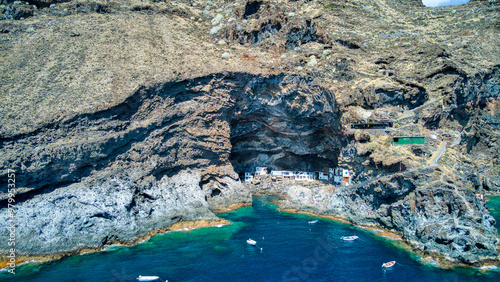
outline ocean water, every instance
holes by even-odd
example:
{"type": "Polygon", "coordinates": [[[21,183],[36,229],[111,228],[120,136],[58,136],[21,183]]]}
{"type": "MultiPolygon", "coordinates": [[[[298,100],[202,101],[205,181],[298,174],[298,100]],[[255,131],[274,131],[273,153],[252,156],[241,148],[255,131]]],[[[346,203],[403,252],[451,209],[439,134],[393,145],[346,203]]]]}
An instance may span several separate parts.
{"type": "Polygon", "coordinates": [[[496,220],[495,226],[500,232],[500,197],[488,197],[488,201],[486,205],[490,213],[496,220]]]}
{"type": "Polygon", "coordinates": [[[149,241],[130,247],[112,247],[105,251],[97,253],[75,256],[47,263],[22,265],[17,267],[15,275],[4,272],[0,273],[0,281],[135,281],[138,276],[154,275],[170,281],[500,281],[500,272],[494,271],[483,273],[476,269],[443,270],[432,266],[419,263],[418,258],[392,242],[359,228],[325,219],[319,219],[315,225],[307,222],[316,219],[310,216],[284,213],[277,211],[267,198],[254,198],[253,206],[239,209],[234,212],[219,215],[234,223],[220,228],[215,227],[198,229],[187,232],[171,232],[153,237],[149,241]],[[385,270],[381,267],[382,263],[393,260],[398,262],[393,268],[385,270]],[[357,241],[342,241],[340,236],[359,235],[357,241]],[[249,238],[256,240],[258,246],[250,246],[245,242],[249,238]]]}

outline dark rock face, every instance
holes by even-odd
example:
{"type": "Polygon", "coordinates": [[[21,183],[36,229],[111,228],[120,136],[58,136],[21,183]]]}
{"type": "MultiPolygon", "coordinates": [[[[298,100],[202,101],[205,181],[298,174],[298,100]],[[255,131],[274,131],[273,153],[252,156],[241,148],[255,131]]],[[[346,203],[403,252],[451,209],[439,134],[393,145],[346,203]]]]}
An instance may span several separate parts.
{"type": "MultiPolygon", "coordinates": [[[[242,185],[233,169],[232,161],[238,170],[250,168],[251,163],[272,164],[278,168],[287,168],[292,163],[302,159],[304,164],[319,160],[317,165],[335,163],[339,143],[336,136],[325,134],[326,130],[335,131],[339,124],[339,114],[331,93],[315,85],[311,79],[293,75],[254,76],[242,73],[212,75],[196,79],[142,88],[120,105],[101,112],[76,116],[70,119],[48,125],[33,132],[1,138],[1,145],[3,166],[15,171],[17,182],[17,196],[19,241],[26,242],[18,246],[18,252],[28,255],[72,252],[80,248],[97,248],[112,241],[131,242],[153,230],[164,228],[180,220],[215,219],[210,210],[226,208],[234,204],[251,202],[250,192],[242,185]],[[247,154],[254,149],[255,155],[247,154]]],[[[7,219],[6,200],[8,196],[6,185],[0,192],[3,206],[0,216],[7,219]]],[[[1,238],[9,235],[2,231],[1,238]]]]}
{"type": "Polygon", "coordinates": [[[388,211],[392,216],[392,222],[397,229],[401,231],[416,249],[430,253],[437,253],[445,256],[448,260],[473,263],[486,259],[495,259],[497,254],[496,247],[496,238],[497,231],[494,227],[495,220],[486,210],[483,203],[479,202],[471,192],[455,185],[441,182],[431,185],[425,186],[416,190],[410,201],[393,205],[388,211]],[[415,207],[413,212],[412,207],[413,202],[415,207]]]}
{"type": "Polygon", "coordinates": [[[325,91],[316,86],[312,78],[296,76],[278,77],[271,80],[254,79],[247,84],[245,91],[255,95],[241,95],[235,102],[240,105],[231,125],[231,141],[233,145],[231,153],[232,164],[237,171],[254,171],[256,165],[265,165],[273,169],[326,170],[330,167],[336,166],[340,147],[339,116],[338,107],[331,92],[325,91]]]}
{"type": "Polygon", "coordinates": [[[248,32],[244,32],[234,37],[238,38],[240,43],[243,44],[250,42],[250,43],[255,44],[262,42],[276,34],[281,30],[282,26],[279,22],[273,21],[269,21],[261,24],[259,28],[255,30],[248,32]]]}
{"type": "Polygon", "coordinates": [[[257,13],[261,7],[263,3],[262,1],[250,1],[246,3],[245,7],[245,11],[243,15],[244,20],[245,19],[249,18],[257,13]]]}
{"type": "Polygon", "coordinates": [[[3,11],[3,15],[2,15],[4,19],[20,20],[21,19],[31,17],[35,14],[35,9],[31,6],[22,4],[20,5],[10,5],[3,11]]]}
{"type": "Polygon", "coordinates": [[[285,46],[288,51],[295,48],[302,44],[305,44],[311,42],[322,42],[320,34],[318,34],[317,28],[314,22],[307,20],[303,26],[292,27],[288,33],[286,37],[286,44],[285,46]]]}

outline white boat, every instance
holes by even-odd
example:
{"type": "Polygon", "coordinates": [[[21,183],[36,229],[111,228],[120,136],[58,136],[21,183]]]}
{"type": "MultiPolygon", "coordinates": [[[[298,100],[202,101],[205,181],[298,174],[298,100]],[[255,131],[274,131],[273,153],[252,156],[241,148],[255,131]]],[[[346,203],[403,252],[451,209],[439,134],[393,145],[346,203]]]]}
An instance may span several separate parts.
{"type": "Polygon", "coordinates": [[[346,241],[353,241],[359,238],[358,236],[344,236],[340,238],[343,240],[346,241]]]}
{"type": "Polygon", "coordinates": [[[247,241],[248,244],[254,246],[255,246],[257,242],[256,241],[249,238],[247,241]]]}
{"type": "Polygon", "coordinates": [[[219,224],[217,225],[215,226],[219,228],[223,227],[223,224],[219,224]]]}
{"type": "Polygon", "coordinates": [[[159,277],[157,276],[142,276],[140,274],[138,278],[135,278],[140,281],[154,281],[159,279],[159,277]]]}
{"type": "Polygon", "coordinates": [[[309,224],[314,224],[318,222],[318,220],[314,220],[312,221],[308,221],[309,224]]]}
{"type": "Polygon", "coordinates": [[[384,268],[389,268],[395,265],[396,261],[391,261],[389,262],[383,263],[382,266],[384,268]]]}

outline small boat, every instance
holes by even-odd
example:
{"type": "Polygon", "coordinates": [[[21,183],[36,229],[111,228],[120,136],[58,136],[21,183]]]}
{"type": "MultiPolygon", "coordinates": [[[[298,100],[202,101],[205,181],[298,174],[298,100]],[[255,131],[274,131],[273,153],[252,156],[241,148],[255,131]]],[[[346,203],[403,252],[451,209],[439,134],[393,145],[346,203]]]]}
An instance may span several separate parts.
{"type": "Polygon", "coordinates": [[[395,265],[396,261],[391,261],[389,262],[383,263],[382,266],[384,268],[389,268],[395,265]]]}
{"type": "Polygon", "coordinates": [[[247,241],[248,244],[254,246],[255,246],[257,242],[256,241],[249,238],[247,241]]]}
{"type": "Polygon", "coordinates": [[[308,224],[314,224],[318,222],[318,220],[314,220],[312,221],[308,221],[308,224]]]}
{"type": "Polygon", "coordinates": [[[220,228],[224,226],[223,224],[220,224],[216,225],[216,227],[220,228]]]}
{"type": "Polygon", "coordinates": [[[140,274],[138,278],[135,278],[140,281],[154,281],[159,279],[159,277],[157,276],[142,276],[140,274]]]}
{"type": "Polygon", "coordinates": [[[353,241],[359,238],[358,236],[344,236],[340,238],[343,240],[346,241],[353,241]]]}

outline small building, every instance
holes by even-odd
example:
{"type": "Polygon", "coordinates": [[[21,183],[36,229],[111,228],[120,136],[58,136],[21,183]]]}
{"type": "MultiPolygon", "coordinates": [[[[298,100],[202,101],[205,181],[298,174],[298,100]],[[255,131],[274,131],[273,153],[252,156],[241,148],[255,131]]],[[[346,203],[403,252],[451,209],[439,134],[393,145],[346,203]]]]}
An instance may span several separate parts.
{"type": "Polygon", "coordinates": [[[295,175],[295,180],[298,181],[314,181],[315,179],[315,173],[311,172],[297,172],[295,175]]]}
{"type": "Polygon", "coordinates": [[[338,167],[336,168],[329,168],[330,176],[330,180],[333,180],[334,183],[339,184],[342,182],[342,168],[338,167]]]}
{"type": "Polygon", "coordinates": [[[421,145],[425,144],[425,137],[423,136],[394,136],[393,139],[393,145],[421,145]]]}
{"type": "Polygon", "coordinates": [[[290,179],[294,179],[295,177],[295,173],[291,171],[277,171],[273,170],[272,172],[271,170],[271,175],[274,176],[290,179]]]}
{"type": "Polygon", "coordinates": [[[323,181],[327,181],[330,180],[330,173],[320,172],[319,173],[318,179],[323,181]]]}
{"type": "Polygon", "coordinates": [[[342,174],[342,168],[338,167],[334,169],[333,168],[329,168],[329,171],[331,175],[337,175],[341,176],[342,174]]]}
{"type": "Polygon", "coordinates": [[[255,177],[251,174],[253,173],[247,172],[246,171],[244,181],[247,182],[252,181],[254,178],[255,177]]]}
{"type": "Polygon", "coordinates": [[[342,176],[334,175],[333,180],[335,184],[340,184],[342,181],[342,176]]]}
{"type": "Polygon", "coordinates": [[[272,170],[270,174],[272,176],[282,176],[282,172],[284,171],[280,171],[272,170]]]}
{"type": "Polygon", "coordinates": [[[350,174],[349,170],[345,169],[343,169],[342,172],[342,181],[346,183],[347,185],[352,183],[351,182],[350,174]]]}
{"type": "Polygon", "coordinates": [[[268,174],[267,167],[256,167],[255,176],[267,175],[268,174]]]}

